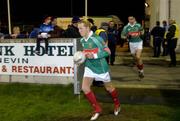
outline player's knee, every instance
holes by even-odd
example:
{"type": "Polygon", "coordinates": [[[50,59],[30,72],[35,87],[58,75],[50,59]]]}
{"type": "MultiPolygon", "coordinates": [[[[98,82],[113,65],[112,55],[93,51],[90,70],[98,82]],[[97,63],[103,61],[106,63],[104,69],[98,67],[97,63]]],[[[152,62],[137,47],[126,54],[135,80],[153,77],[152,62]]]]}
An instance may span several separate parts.
{"type": "Polygon", "coordinates": [[[136,56],[136,60],[139,61],[141,59],[140,56],[136,56]]]}
{"type": "Polygon", "coordinates": [[[111,85],[105,85],[105,89],[109,92],[112,92],[114,89],[115,88],[111,85]]]}
{"type": "Polygon", "coordinates": [[[82,90],[85,94],[89,92],[90,92],[90,88],[86,86],[82,86],[82,90]]]}

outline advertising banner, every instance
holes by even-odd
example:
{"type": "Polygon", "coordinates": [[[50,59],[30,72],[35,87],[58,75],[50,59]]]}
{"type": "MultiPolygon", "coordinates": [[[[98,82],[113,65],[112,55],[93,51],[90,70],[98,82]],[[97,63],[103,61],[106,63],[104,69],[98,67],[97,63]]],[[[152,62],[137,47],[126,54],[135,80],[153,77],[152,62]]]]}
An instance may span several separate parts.
{"type": "Polygon", "coordinates": [[[48,50],[49,48],[48,54],[45,54],[45,50],[44,43],[41,44],[40,51],[40,55],[37,55],[35,52],[36,47],[36,43],[0,43],[0,74],[3,75],[30,75],[51,76],[68,76],[73,77],[74,75],[73,62],[73,43],[49,43],[49,45],[48,50]]]}

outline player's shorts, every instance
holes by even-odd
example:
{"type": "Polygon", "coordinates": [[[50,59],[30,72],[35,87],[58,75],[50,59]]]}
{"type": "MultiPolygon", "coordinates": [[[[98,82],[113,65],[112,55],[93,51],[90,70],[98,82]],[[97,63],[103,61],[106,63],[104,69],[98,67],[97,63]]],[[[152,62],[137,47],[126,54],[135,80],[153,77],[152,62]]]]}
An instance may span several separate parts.
{"type": "Polygon", "coordinates": [[[129,45],[131,54],[135,54],[138,49],[142,49],[143,47],[143,42],[141,41],[139,42],[130,42],[129,45]]]}
{"type": "Polygon", "coordinates": [[[104,73],[100,74],[97,74],[93,72],[87,67],[85,67],[84,77],[88,77],[93,78],[98,81],[109,82],[111,81],[109,72],[104,73]]]}

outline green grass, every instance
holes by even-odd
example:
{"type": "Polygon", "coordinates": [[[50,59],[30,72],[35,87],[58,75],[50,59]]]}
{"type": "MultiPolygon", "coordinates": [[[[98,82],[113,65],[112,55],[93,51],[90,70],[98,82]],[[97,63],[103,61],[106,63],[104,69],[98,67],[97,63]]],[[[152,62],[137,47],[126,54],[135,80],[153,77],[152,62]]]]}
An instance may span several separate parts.
{"type": "MultiPolygon", "coordinates": [[[[2,83],[4,84],[0,84],[0,121],[88,121],[91,111],[92,111],[90,106],[81,93],[81,98],[79,103],[78,96],[73,94],[73,85],[69,85],[65,86],[61,85],[29,84],[17,84],[19,83],[6,84],[2,83]]],[[[101,103],[103,108],[103,112],[102,116],[97,121],[179,121],[180,117],[180,106],[158,105],[138,105],[122,104],[122,111],[120,115],[116,117],[112,114],[113,106],[111,103],[101,103]]]]}

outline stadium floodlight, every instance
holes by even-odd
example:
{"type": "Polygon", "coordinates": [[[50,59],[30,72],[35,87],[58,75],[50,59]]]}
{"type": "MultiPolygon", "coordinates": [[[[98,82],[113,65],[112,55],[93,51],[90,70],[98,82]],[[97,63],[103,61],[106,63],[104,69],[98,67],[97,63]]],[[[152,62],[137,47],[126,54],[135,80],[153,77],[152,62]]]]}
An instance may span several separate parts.
{"type": "Polygon", "coordinates": [[[149,7],[149,5],[146,1],[145,3],[145,7],[149,7]]]}

